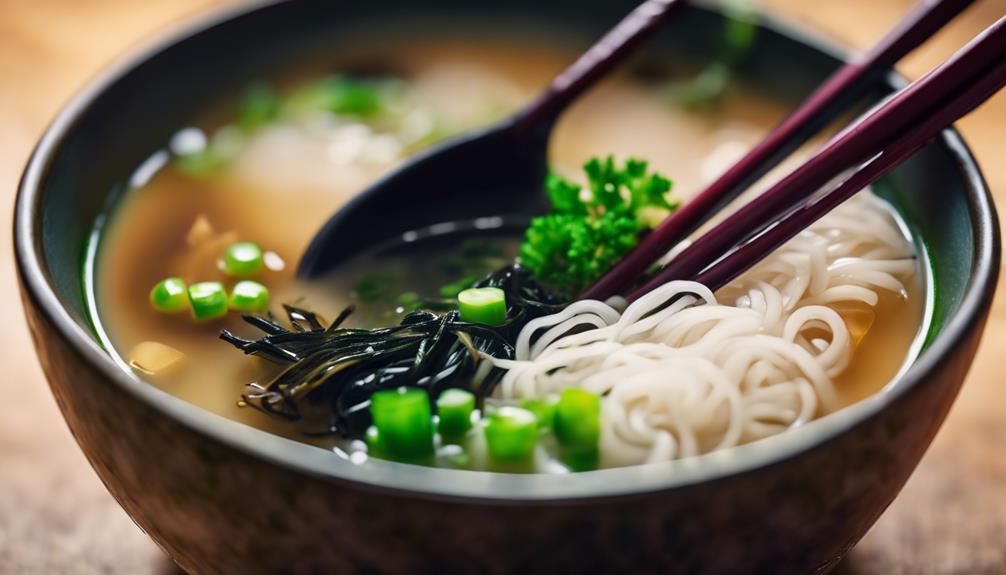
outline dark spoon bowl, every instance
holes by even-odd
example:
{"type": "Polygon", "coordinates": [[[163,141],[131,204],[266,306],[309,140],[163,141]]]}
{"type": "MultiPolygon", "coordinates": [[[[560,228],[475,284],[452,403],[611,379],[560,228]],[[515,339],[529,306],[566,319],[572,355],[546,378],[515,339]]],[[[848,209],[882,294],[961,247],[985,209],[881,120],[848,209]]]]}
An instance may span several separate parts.
{"type": "MultiPolygon", "coordinates": [[[[85,314],[81,258],[92,224],[130,172],[209,103],[267,71],[334,46],[355,28],[391,18],[416,26],[454,26],[475,22],[551,29],[588,42],[631,8],[631,2],[569,0],[474,3],[444,0],[339,3],[306,0],[240,8],[184,30],[118,66],[83,90],[61,113],[40,142],[24,174],[17,201],[14,237],[24,307],[42,366],[69,427],[97,473],[126,511],[184,570],[196,573],[475,572],[554,571],[725,573],[821,573],[832,568],[892,501],[919,461],[951,406],[973,357],[991,302],[999,267],[998,225],[990,197],[976,164],[958,135],[951,130],[879,186],[930,253],[936,297],[925,349],[911,368],[886,391],[796,431],[739,448],[688,460],[562,476],[513,475],[424,468],[374,460],[357,466],[327,451],[288,440],[218,417],[150,386],[120,369],[96,341],[85,314]]],[[[836,50],[767,20],[743,72],[757,84],[795,102],[840,63],[836,50]]],[[[673,21],[645,52],[677,58],[700,58],[715,52],[723,20],[708,8],[691,7],[673,21]]],[[[877,97],[901,82],[893,76],[877,80],[877,97]]]]}

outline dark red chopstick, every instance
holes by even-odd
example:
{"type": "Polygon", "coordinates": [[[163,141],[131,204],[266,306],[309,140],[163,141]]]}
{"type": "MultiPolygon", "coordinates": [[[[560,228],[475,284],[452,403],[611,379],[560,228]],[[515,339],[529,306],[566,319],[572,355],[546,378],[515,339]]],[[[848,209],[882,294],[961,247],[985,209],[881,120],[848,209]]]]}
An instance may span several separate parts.
{"type": "Polygon", "coordinates": [[[654,230],[597,282],[577,299],[603,299],[620,292],[669,250],[683,240],[739,194],[864,95],[877,74],[882,73],[922,43],[971,4],[974,0],[923,0],[914,7],[888,34],[865,55],[846,64],[835,73],[759,144],[705,190],[692,199],[654,230]]]}
{"type": "Polygon", "coordinates": [[[654,35],[663,24],[685,7],[687,0],[647,0],[638,6],[618,24],[558,76],[553,81],[547,90],[521,112],[516,122],[526,128],[536,126],[542,118],[557,119],[560,113],[587,89],[635,51],[639,45],[654,35]]]}
{"type": "Polygon", "coordinates": [[[887,174],[926,145],[945,128],[974,109],[1006,85],[1006,59],[971,86],[955,97],[936,113],[912,129],[878,156],[871,160],[836,188],[818,197],[810,200],[755,238],[733,251],[693,278],[713,290],[718,290],[749,269],[763,258],[860,191],[887,174]]]}
{"type": "Polygon", "coordinates": [[[934,115],[963,88],[978,80],[1003,59],[1006,49],[1006,25],[1000,20],[977,37],[945,63],[899,92],[864,118],[835,137],[808,161],[755,200],[744,206],[680,253],[657,274],[629,296],[630,300],[668,281],[696,276],[712,261],[717,260],[741,242],[762,230],[846,170],[856,166],[879,153],[912,128],[934,115]]]}

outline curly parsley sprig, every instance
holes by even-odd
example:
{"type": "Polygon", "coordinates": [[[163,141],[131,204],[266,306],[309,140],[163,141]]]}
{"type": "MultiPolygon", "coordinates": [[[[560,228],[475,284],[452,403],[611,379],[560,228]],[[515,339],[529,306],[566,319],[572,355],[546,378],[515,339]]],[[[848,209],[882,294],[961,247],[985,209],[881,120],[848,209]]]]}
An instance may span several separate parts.
{"type": "Polygon", "coordinates": [[[620,168],[611,155],[605,159],[593,158],[583,166],[587,179],[586,188],[553,173],[548,176],[546,187],[553,213],[532,220],[520,249],[520,261],[538,279],[571,294],[584,288],[608,271],[620,258],[637,244],[641,234],[654,227],[675,210],[679,204],[668,197],[672,184],[671,180],[655,172],[650,172],[646,161],[629,157],[620,168]]]}

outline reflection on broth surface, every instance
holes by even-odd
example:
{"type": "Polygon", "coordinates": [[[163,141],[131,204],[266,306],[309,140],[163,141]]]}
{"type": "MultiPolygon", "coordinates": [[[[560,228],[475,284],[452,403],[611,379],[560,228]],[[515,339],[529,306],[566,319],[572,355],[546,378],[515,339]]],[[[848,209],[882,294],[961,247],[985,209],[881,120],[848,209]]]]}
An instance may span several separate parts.
{"type": "MultiPolygon", "coordinates": [[[[416,300],[450,299],[454,294],[439,294],[440,286],[489,272],[513,260],[521,235],[485,236],[404,258],[364,259],[347,265],[330,281],[305,286],[293,278],[298,256],[325,219],[352,195],[413,152],[440,139],[496,119],[526,101],[572,58],[570,53],[551,45],[470,44],[445,39],[387,46],[379,51],[356,54],[331,70],[352,69],[358,62],[393,62],[398,77],[354,78],[333,75],[321,89],[317,74],[305,72],[278,83],[279,100],[265,88],[245,104],[238,126],[207,125],[183,131],[171,144],[175,153],[197,150],[170,163],[124,197],[100,234],[95,276],[96,319],[117,354],[127,361],[142,342],[158,342],[181,352],[185,359],[174,369],[142,376],[154,385],[219,414],[293,438],[331,447],[340,442],[336,436],[304,436],[299,425],[237,405],[247,383],[266,380],[276,367],[261,360],[247,358],[216,338],[222,328],[250,339],[259,335],[234,312],[218,322],[197,323],[186,312],[170,315],[153,310],[148,299],[148,288],[170,275],[188,282],[207,281],[234,282],[219,268],[222,249],[236,241],[252,241],[266,249],[266,269],[256,278],[271,291],[272,310],[278,315],[282,302],[305,306],[330,320],[349,304],[359,305],[350,322],[357,326],[396,325],[416,300]],[[382,102],[370,102],[375,89],[382,102]]],[[[674,180],[673,196],[683,200],[702,188],[782,117],[786,108],[754,91],[733,87],[715,111],[690,112],[670,103],[653,84],[618,74],[583,99],[564,117],[552,141],[551,162],[557,172],[571,174],[590,156],[642,157],[674,180]]],[[[855,402],[884,387],[904,364],[924,318],[923,273],[900,275],[907,292],[879,290],[875,306],[835,303],[855,343],[851,364],[832,379],[840,406],[855,402]]],[[[732,305],[747,292],[730,286],[718,293],[720,303],[732,305]]]]}

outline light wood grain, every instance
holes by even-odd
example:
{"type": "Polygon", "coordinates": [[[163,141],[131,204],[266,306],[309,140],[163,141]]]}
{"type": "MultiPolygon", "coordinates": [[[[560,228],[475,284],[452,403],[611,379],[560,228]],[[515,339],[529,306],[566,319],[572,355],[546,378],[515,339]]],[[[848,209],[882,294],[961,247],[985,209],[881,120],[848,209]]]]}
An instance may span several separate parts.
{"type": "MultiPolygon", "coordinates": [[[[0,313],[10,321],[0,346],[0,363],[5,371],[0,386],[5,405],[0,423],[0,573],[33,574],[163,574],[175,571],[171,565],[115,504],[83,459],[59,415],[34,359],[16,293],[9,233],[0,234],[0,313]]],[[[963,574],[1006,573],[1006,394],[1001,356],[1006,335],[1006,302],[998,296],[981,351],[961,395],[941,433],[905,490],[839,570],[846,574],[963,574]]],[[[17,180],[33,144],[55,111],[84,81],[117,55],[163,31],[165,27],[223,3],[211,0],[0,0],[0,191],[0,221],[8,222],[17,180]]],[[[911,0],[761,0],[765,6],[852,47],[866,47],[906,10],[911,0]]],[[[993,189],[1006,200],[1006,146],[1001,141],[1006,131],[1006,97],[998,96],[959,125],[976,152],[993,189]]],[[[983,0],[905,63],[903,71],[916,77],[1005,12],[1004,0],[983,0]]]]}

